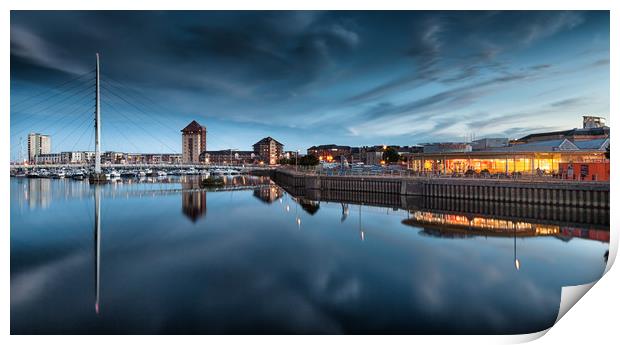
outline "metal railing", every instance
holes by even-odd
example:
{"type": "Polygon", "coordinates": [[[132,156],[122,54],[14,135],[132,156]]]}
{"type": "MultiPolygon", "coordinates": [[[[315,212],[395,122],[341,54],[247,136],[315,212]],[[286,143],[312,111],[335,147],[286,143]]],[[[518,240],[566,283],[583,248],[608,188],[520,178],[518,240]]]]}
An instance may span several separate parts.
{"type": "Polygon", "coordinates": [[[429,172],[420,172],[404,169],[353,169],[349,168],[343,169],[336,168],[330,169],[318,166],[308,167],[282,166],[278,168],[289,172],[307,175],[330,176],[345,176],[368,177],[403,178],[444,179],[485,180],[528,182],[543,182],[566,183],[608,183],[608,181],[592,180],[583,179],[578,176],[574,179],[569,179],[564,176],[548,174],[533,174],[529,173],[507,174],[502,174],[498,173],[494,174],[445,174],[429,172]]]}

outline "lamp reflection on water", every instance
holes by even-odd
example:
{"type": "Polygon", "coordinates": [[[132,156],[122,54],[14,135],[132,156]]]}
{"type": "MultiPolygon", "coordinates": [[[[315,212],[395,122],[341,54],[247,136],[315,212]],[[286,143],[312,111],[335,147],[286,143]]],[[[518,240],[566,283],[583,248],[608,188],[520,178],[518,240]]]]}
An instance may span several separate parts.
{"type": "Polygon", "coordinates": [[[517,260],[516,243],[516,237],[517,239],[516,232],[516,227],[514,230],[514,262],[516,270],[519,271],[520,269],[520,262],[518,258],[517,260]]]}
{"type": "Polygon", "coordinates": [[[359,232],[361,240],[364,241],[365,239],[365,233],[363,229],[362,228],[361,212],[362,206],[360,203],[359,208],[359,232]]]}
{"type": "Polygon", "coordinates": [[[295,207],[296,222],[298,226],[298,229],[302,228],[300,227],[301,223],[301,219],[299,215],[298,214],[298,200],[296,200],[295,207]]]}

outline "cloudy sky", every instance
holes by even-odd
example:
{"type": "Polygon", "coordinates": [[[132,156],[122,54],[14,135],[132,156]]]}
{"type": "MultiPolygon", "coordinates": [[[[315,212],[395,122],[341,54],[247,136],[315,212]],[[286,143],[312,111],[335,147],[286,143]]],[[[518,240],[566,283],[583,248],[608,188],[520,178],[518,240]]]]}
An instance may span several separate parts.
{"type": "Polygon", "coordinates": [[[580,127],[580,116],[588,113],[609,117],[609,12],[590,12],[461,12],[457,11],[365,12],[214,12],[128,12],[11,11],[11,131],[12,159],[29,130],[52,134],[53,151],[92,148],[92,81],[96,52],[101,53],[103,149],[136,152],[181,151],[180,129],[193,119],[208,127],[208,149],[238,148],[244,151],[261,138],[270,135],[285,144],[285,149],[303,151],[311,145],[332,143],[345,145],[410,144],[437,141],[459,141],[490,136],[517,137],[537,131],[580,127]]]}

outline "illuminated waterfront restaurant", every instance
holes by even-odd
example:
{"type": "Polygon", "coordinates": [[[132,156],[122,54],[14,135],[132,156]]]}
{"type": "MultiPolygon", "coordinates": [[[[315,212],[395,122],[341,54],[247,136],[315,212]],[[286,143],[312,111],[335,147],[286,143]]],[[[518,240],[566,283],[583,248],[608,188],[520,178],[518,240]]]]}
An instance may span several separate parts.
{"type": "Polygon", "coordinates": [[[605,126],[603,118],[588,116],[584,116],[583,128],[554,132],[532,134],[514,141],[503,138],[490,138],[477,140],[470,143],[445,143],[425,144],[422,153],[415,153],[407,156],[412,171],[442,174],[459,174],[472,170],[478,173],[486,169],[491,174],[533,173],[552,174],[565,178],[576,178],[598,180],[609,180],[609,161],[605,156],[609,143],[609,127],[605,126]]]}

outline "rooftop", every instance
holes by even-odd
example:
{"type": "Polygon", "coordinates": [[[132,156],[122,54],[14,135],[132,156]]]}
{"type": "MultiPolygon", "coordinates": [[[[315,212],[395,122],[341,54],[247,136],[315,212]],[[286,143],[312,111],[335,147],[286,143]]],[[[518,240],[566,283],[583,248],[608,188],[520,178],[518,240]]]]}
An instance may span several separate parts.
{"type": "Polygon", "coordinates": [[[282,146],[284,146],[284,145],[273,138],[269,136],[270,137],[266,137],[260,140],[257,143],[253,144],[256,145],[264,143],[268,143],[270,141],[274,141],[278,144],[282,146]]]}
{"type": "Polygon", "coordinates": [[[352,148],[349,146],[341,145],[329,144],[325,144],[327,145],[323,145],[313,146],[308,149],[309,150],[320,150],[339,149],[343,149],[347,150],[352,148]]]}
{"type": "Polygon", "coordinates": [[[194,120],[183,129],[181,131],[185,133],[186,132],[195,132],[200,131],[206,129],[205,127],[200,125],[197,121],[194,120]]]}

